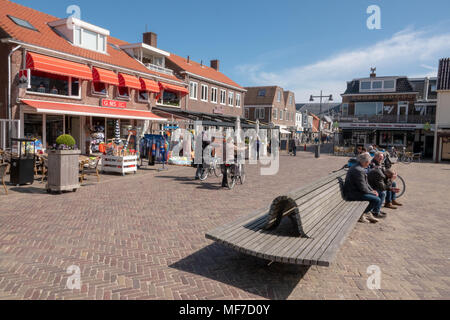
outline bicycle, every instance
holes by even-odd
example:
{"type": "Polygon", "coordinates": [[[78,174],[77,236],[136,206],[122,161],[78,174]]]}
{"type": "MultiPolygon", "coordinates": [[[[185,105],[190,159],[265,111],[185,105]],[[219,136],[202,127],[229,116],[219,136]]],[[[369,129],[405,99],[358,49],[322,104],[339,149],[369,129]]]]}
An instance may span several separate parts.
{"type": "Polygon", "coordinates": [[[206,181],[210,175],[214,174],[217,178],[221,178],[223,175],[218,164],[219,163],[219,159],[218,158],[214,158],[211,163],[212,164],[206,164],[206,162],[203,166],[202,172],[200,176],[200,180],[202,181],[206,181]]]}
{"type": "Polygon", "coordinates": [[[225,164],[225,173],[227,176],[227,183],[226,187],[230,190],[232,190],[235,186],[238,180],[239,180],[242,186],[245,182],[246,178],[245,167],[243,164],[225,164]]]}
{"type": "MultiPolygon", "coordinates": [[[[404,178],[397,174],[397,178],[395,182],[397,183],[397,187],[400,191],[396,195],[397,199],[401,198],[406,192],[406,183],[404,179],[404,178]]],[[[336,171],[335,171],[331,173],[335,173],[342,170],[348,171],[351,167],[355,166],[358,162],[355,158],[351,158],[348,162],[344,167],[336,171]]],[[[383,168],[388,169],[385,164],[386,162],[390,162],[391,163],[389,154],[386,154],[386,160],[384,164],[383,162],[383,168]]]]}

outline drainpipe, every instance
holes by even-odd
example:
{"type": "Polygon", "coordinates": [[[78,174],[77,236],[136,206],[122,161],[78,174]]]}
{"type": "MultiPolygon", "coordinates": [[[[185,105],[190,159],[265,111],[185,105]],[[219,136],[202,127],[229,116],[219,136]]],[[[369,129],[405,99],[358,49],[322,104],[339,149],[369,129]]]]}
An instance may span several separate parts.
{"type": "MultiPolygon", "coordinates": [[[[8,116],[8,120],[12,121],[12,104],[11,99],[12,93],[12,89],[11,64],[11,58],[15,51],[16,51],[21,48],[21,45],[19,45],[13,49],[12,50],[8,55],[8,97],[7,106],[8,116]]],[[[11,137],[11,124],[9,127],[9,134],[11,137]]]]}

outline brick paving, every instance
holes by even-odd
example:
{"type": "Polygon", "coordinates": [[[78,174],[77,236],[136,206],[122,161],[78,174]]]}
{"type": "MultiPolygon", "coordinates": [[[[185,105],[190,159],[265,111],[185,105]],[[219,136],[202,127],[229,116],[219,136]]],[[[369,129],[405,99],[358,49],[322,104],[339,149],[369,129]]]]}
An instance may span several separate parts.
{"type": "Polygon", "coordinates": [[[194,168],[170,167],[169,171],[159,173],[153,170],[141,171],[138,175],[125,177],[105,176],[98,185],[92,176],[87,184],[77,192],[60,195],[47,195],[38,181],[33,187],[10,188],[10,196],[0,195],[0,299],[277,299],[450,299],[450,259],[449,208],[450,166],[427,163],[397,166],[398,171],[407,181],[407,193],[402,200],[406,206],[396,212],[390,211],[388,219],[377,225],[358,225],[342,248],[334,265],[329,268],[296,266],[277,264],[267,266],[267,261],[243,255],[206,240],[204,234],[208,231],[267,205],[279,194],[301,186],[342,167],[346,160],[325,155],[319,160],[315,160],[311,153],[299,153],[297,158],[282,156],[280,173],[275,176],[260,176],[258,166],[249,167],[246,187],[239,186],[233,191],[220,190],[220,179],[212,179],[205,183],[193,182],[194,168]],[[66,290],[67,268],[72,265],[80,266],[82,283],[81,290],[66,290]],[[367,268],[372,265],[380,266],[382,273],[381,290],[368,290],[366,283],[368,277],[367,268]]]}

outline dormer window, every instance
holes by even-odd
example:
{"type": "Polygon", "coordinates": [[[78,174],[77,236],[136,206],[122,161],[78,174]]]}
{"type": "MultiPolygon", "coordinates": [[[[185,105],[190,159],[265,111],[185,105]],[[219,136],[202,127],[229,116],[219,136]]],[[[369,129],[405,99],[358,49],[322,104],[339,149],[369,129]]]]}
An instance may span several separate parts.
{"type": "Polygon", "coordinates": [[[60,20],[53,22],[49,23],[50,26],[54,28],[60,33],[64,35],[73,45],[81,47],[90,50],[102,53],[107,53],[107,38],[110,34],[109,31],[85,22],[75,18],[71,17],[71,18],[60,20]]]}

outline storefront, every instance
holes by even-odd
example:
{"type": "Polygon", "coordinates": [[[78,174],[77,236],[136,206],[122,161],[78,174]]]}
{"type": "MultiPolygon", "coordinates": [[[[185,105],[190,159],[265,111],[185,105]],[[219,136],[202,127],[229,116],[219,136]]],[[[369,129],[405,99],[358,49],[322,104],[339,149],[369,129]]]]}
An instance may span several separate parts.
{"type": "Polygon", "coordinates": [[[126,140],[130,130],[135,130],[143,134],[148,131],[149,123],[163,123],[168,121],[148,111],[103,107],[75,104],[58,103],[54,102],[33,100],[22,100],[21,109],[22,136],[31,139],[36,139],[42,142],[43,149],[47,149],[53,146],[56,142],[56,138],[62,134],[68,134],[72,135],[83,154],[97,153],[99,151],[98,147],[101,143],[110,142],[115,138],[116,121],[119,120],[120,128],[120,135],[122,139],[126,140]]]}

